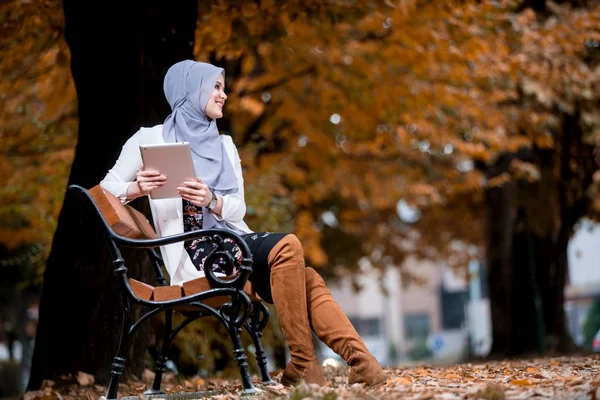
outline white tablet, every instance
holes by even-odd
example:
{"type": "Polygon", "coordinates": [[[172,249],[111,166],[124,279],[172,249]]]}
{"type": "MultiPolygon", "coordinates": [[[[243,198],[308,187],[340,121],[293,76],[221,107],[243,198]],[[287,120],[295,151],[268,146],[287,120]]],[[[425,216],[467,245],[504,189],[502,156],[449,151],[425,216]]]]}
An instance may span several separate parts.
{"type": "Polygon", "coordinates": [[[180,197],[176,188],[186,180],[195,180],[196,176],[191,154],[189,143],[185,142],[177,142],[175,143],[140,145],[140,150],[145,170],[152,170],[157,171],[166,176],[167,180],[164,186],[153,190],[150,194],[150,198],[154,199],[175,198],[180,197]]]}

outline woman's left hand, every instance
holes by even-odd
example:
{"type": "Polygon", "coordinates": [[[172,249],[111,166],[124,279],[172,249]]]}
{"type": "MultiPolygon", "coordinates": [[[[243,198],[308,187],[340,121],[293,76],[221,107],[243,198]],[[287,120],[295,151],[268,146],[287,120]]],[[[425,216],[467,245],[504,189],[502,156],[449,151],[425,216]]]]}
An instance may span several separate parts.
{"type": "Polygon", "coordinates": [[[191,202],[197,206],[201,206],[205,207],[209,205],[209,204],[212,199],[212,194],[208,186],[209,185],[204,184],[200,177],[195,181],[189,180],[182,183],[178,188],[179,195],[184,199],[191,202]]]}

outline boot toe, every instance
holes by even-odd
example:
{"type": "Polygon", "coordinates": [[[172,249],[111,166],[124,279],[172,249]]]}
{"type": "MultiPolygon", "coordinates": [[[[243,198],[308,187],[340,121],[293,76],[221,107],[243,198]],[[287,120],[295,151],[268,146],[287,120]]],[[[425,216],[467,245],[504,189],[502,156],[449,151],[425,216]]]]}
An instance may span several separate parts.
{"type": "Polygon", "coordinates": [[[383,370],[378,364],[376,367],[368,368],[364,370],[360,371],[355,368],[350,368],[348,376],[348,384],[363,383],[367,387],[374,387],[382,384],[386,382],[388,378],[387,374],[383,370]]]}
{"type": "Polygon", "coordinates": [[[319,362],[316,360],[305,365],[298,365],[290,362],[284,371],[281,380],[281,384],[285,386],[294,386],[303,381],[310,384],[317,384],[324,387],[327,383],[321,368],[319,362]]]}

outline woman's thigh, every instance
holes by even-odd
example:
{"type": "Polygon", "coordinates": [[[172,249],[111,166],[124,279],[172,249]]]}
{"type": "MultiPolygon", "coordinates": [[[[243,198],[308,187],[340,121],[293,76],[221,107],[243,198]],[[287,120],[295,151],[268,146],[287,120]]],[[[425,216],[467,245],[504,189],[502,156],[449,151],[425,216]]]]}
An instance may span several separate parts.
{"type": "Polygon", "coordinates": [[[246,242],[253,256],[253,271],[249,278],[252,283],[254,288],[260,297],[265,301],[269,303],[273,303],[270,285],[270,268],[268,262],[268,257],[270,252],[281,239],[288,234],[282,233],[256,232],[242,236],[245,242],[246,242]]]}

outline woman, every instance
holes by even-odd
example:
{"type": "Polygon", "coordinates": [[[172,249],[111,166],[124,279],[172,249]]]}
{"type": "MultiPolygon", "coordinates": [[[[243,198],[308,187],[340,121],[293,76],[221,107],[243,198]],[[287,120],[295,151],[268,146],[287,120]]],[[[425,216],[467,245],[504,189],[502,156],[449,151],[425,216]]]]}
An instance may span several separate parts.
{"type": "MultiPolygon", "coordinates": [[[[231,229],[242,236],[253,254],[253,272],[249,278],[261,299],[274,304],[290,350],[291,360],[283,372],[282,383],[290,386],[301,380],[322,385],[326,383],[313,346],[311,330],[327,345],[344,359],[350,367],[348,383],[363,383],[368,386],[380,384],[387,378],[380,365],[370,353],[349,321],[332,297],[323,280],[316,271],[305,266],[302,245],[294,234],[253,233],[243,221],[246,208],[241,164],[237,150],[229,135],[219,135],[215,120],[221,118],[226,99],[223,69],[209,64],[187,60],[173,65],[165,76],[164,91],[172,111],[163,124],[150,128],[142,128],[127,141],[115,165],[100,184],[124,202],[147,195],[154,189],[165,184],[166,178],[158,172],[144,170],[139,149],[139,145],[181,141],[190,142],[197,180],[182,182],[178,188],[181,198],[172,199],[150,200],[157,235],[166,236],[194,229],[211,228],[231,229]]],[[[172,285],[203,276],[204,255],[210,250],[208,242],[196,240],[164,246],[161,250],[172,285]]],[[[238,249],[232,242],[228,247],[235,253],[238,249]]]]}

